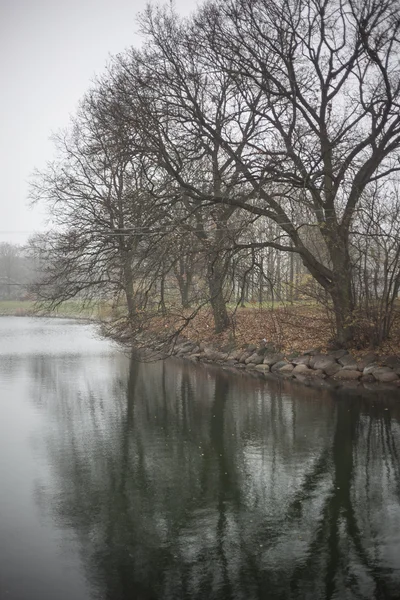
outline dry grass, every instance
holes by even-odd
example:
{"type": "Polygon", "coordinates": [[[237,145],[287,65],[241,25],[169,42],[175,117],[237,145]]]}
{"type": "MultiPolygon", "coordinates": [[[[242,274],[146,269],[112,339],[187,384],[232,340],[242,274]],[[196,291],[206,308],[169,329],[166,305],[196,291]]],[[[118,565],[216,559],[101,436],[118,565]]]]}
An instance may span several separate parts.
{"type": "MultiPolygon", "coordinates": [[[[210,309],[203,309],[190,321],[182,332],[186,337],[193,340],[206,342],[220,348],[238,348],[251,343],[257,344],[264,339],[271,342],[285,353],[294,352],[301,353],[311,348],[320,348],[322,352],[327,350],[334,335],[334,331],[332,322],[324,308],[315,304],[300,304],[292,306],[282,306],[274,308],[246,308],[231,312],[231,328],[219,335],[215,334],[212,315],[210,309]]],[[[391,338],[380,347],[373,350],[382,355],[395,354],[400,355],[400,312],[398,313],[392,331],[391,338]]],[[[153,331],[174,332],[183,324],[185,315],[177,314],[173,317],[156,319],[152,324],[153,331]]],[[[355,347],[350,349],[355,356],[362,356],[372,349],[355,347]]]]}

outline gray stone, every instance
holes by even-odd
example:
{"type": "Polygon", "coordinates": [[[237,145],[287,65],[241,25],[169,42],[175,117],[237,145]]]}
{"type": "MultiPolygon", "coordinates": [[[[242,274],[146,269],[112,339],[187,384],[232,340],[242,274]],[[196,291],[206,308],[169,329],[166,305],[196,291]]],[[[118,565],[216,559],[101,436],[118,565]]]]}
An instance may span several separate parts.
{"type": "Polygon", "coordinates": [[[380,367],[377,364],[373,363],[364,368],[363,371],[363,375],[365,376],[373,373],[373,371],[380,367]]]}
{"type": "Polygon", "coordinates": [[[200,349],[198,345],[194,342],[191,342],[189,341],[185,343],[180,347],[180,350],[186,353],[188,353],[196,350],[197,351],[200,349]]]}
{"type": "Polygon", "coordinates": [[[343,369],[355,371],[357,370],[357,362],[354,357],[350,354],[347,354],[338,359],[339,364],[342,365],[343,369]]]}
{"type": "Polygon", "coordinates": [[[351,381],[358,380],[361,376],[361,372],[354,370],[346,369],[342,369],[342,370],[338,372],[334,375],[334,379],[338,380],[351,381]]]}
{"type": "Polygon", "coordinates": [[[243,351],[241,350],[237,350],[229,354],[228,359],[231,360],[235,360],[239,361],[243,353],[243,351]]]}
{"type": "Polygon", "coordinates": [[[263,357],[256,353],[253,354],[245,360],[246,365],[247,364],[251,363],[256,365],[258,364],[262,364],[263,362],[263,357]]]}
{"type": "Polygon", "coordinates": [[[257,366],[252,363],[249,363],[245,365],[246,370],[254,370],[256,367],[257,366]]]}
{"type": "Polygon", "coordinates": [[[240,356],[239,361],[241,363],[245,363],[246,359],[252,354],[248,352],[245,352],[240,356]]]}
{"type": "Polygon", "coordinates": [[[308,366],[310,361],[310,356],[308,355],[303,355],[292,359],[291,362],[296,365],[304,365],[308,366]]]}
{"type": "Polygon", "coordinates": [[[284,357],[285,356],[281,353],[271,353],[273,354],[268,354],[264,356],[263,363],[268,365],[270,366],[281,361],[284,357]]]}
{"type": "Polygon", "coordinates": [[[228,361],[238,362],[238,359],[234,356],[236,355],[230,354],[229,354],[227,358],[227,362],[228,361]]]}
{"type": "Polygon", "coordinates": [[[308,355],[313,356],[317,355],[321,353],[321,348],[319,347],[317,348],[313,348],[303,352],[304,355],[308,355]]]}
{"type": "MultiPolygon", "coordinates": [[[[284,366],[289,364],[288,362],[284,360],[281,360],[272,365],[271,370],[273,372],[278,371],[284,366]]],[[[265,362],[264,364],[266,364],[265,362]]]]}
{"type": "Polygon", "coordinates": [[[225,363],[226,366],[231,367],[235,367],[237,365],[237,361],[233,360],[229,360],[229,358],[225,363]]]}
{"type": "Polygon", "coordinates": [[[308,373],[307,372],[307,376],[312,377],[323,379],[327,376],[326,375],[322,369],[310,369],[308,373]]]}
{"type": "Polygon", "coordinates": [[[253,364],[258,365],[263,364],[264,357],[258,354],[253,360],[253,364]]]}
{"type": "Polygon", "coordinates": [[[399,378],[397,374],[392,370],[387,367],[382,367],[374,370],[372,373],[376,380],[387,383],[397,381],[399,378]]]}
{"type": "Polygon", "coordinates": [[[256,365],[255,368],[256,370],[262,373],[267,373],[270,371],[270,367],[268,365],[262,364],[258,364],[260,365],[256,365]]]}
{"type": "MultiPolygon", "coordinates": [[[[327,360],[327,356],[324,354],[319,353],[311,356],[310,357],[309,366],[313,369],[316,362],[316,361],[327,360]]],[[[332,361],[334,359],[328,359],[332,361]]]]}
{"type": "Polygon", "coordinates": [[[384,365],[393,369],[399,369],[400,367],[400,358],[396,355],[389,355],[391,356],[384,357],[382,361],[384,365]]]}
{"type": "Polygon", "coordinates": [[[257,350],[257,346],[254,344],[249,344],[247,347],[247,351],[251,353],[253,353],[257,350]]]}
{"type": "Polygon", "coordinates": [[[245,364],[247,364],[251,363],[253,358],[257,356],[257,354],[253,353],[252,353],[244,360],[245,364]]]}
{"type": "Polygon", "coordinates": [[[291,374],[294,369],[293,365],[291,363],[287,363],[279,369],[279,373],[286,374],[291,374]]]}
{"type": "Polygon", "coordinates": [[[295,366],[293,370],[293,374],[297,376],[298,375],[303,375],[307,374],[310,370],[308,366],[304,364],[299,364],[295,366]]]}
{"type": "Polygon", "coordinates": [[[367,367],[372,364],[376,364],[378,358],[376,354],[372,352],[371,352],[366,355],[358,360],[357,362],[357,366],[358,370],[363,371],[367,367]]]}
{"type": "Polygon", "coordinates": [[[228,355],[225,353],[220,352],[215,350],[207,349],[204,352],[207,359],[213,361],[223,361],[227,359],[228,355]]]}
{"type": "Polygon", "coordinates": [[[336,362],[332,362],[327,364],[326,364],[323,370],[329,378],[333,376],[337,373],[342,370],[342,367],[336,362]]]}
{"type": "Polygon", "coordinates": [[[330,371],[326,374],[333,374],[342,368],[338,364],[333,357],[328,356],[324,355],[319,355],[310,360],[310,366],[315,369],[320,369],[330,371]]]}

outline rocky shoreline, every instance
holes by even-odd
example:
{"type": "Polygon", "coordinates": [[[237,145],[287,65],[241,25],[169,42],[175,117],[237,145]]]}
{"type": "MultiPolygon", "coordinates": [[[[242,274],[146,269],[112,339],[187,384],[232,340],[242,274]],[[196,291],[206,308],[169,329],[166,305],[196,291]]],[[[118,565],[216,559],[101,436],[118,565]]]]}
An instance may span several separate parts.
{"type": "Polygon", "coordinates": [[[318,349],[311,349],[301,354],[296,353],[289,355],[285,355],[277,350],[274,345],[263,340],[259,345],[250,344],[243,348],[229,352],[214,349],[205,343],[197,343],[193,341],[180,339],[171,352],[173,356],[193,361],[218,365],[222,367],[241,371],[266,378],[276,378],[295,379],[307,385],[337,387],[361,387],[380,390],[384,387],[391,390],[400,389],[400,358],[394,355],[388,356],[379,356],[372,352],[361,358],[356,357],[346,350],[342,349],[323,353],[318,349]]]}

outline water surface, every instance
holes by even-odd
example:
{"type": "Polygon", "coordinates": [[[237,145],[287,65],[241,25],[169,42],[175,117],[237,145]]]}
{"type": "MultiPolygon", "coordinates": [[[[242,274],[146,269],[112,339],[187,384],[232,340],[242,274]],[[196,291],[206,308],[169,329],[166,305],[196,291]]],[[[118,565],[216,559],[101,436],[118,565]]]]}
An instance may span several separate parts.
{"type": "Polygon", "coordinates": [[[94,327],[72,321],[1,317],[0,322],[0,597],[11,600],[252,599],[400,599],[400,401],[383,393],[375,398],[341,396],[284,382],[268,382],[176,360],[142,365],[96,336],[94,327]]]}

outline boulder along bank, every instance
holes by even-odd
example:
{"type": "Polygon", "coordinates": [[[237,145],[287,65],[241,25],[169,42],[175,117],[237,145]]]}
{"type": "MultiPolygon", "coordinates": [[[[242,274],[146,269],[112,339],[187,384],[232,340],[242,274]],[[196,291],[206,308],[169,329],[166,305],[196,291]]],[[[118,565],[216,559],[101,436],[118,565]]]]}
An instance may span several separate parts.
{"type": "Polygon", "coordinates": [[[323,353],[318,349],[311,349],[301,354],[297,353],[286,355],[276,349],[273,344],[263,340],[259,345],[250,344],[243,348],[227,352],[217,350],[202,342],[198,343],[188,340],[179,339],[172,351],[173,356],[190,360],[194,362],[200,362],[218,365],[222,367],[245,372],[267,378],[293,378],[308,385],[336,387],[355,387],[360,386],[370,389],[380,390],[384,387],[390,389],[400,389],[400,358],[394,355],[388,356],[379,356],[372,352],[361,358],[356,357],[346,350],[335,350],[323,353]]]}

